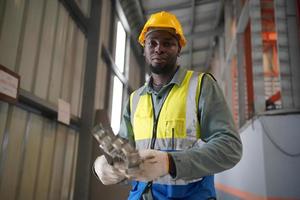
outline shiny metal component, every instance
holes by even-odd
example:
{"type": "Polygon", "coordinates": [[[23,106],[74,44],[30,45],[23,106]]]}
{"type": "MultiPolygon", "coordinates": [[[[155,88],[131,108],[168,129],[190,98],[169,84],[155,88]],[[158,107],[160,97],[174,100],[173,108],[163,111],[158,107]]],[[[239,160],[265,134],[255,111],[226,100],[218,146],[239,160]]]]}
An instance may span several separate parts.
{"type": "Polygon", "coordinates": [[[104,127],[101,123],[97,125],[92,129],[92,133],[94,137],[98,142],[99,143],[99,147],[104,151],[106,159],[108,160],[108,163],[112,165],[115,162],[124,162],[126,170],[133,170],[138,168],[140,163],[141,163],[141,159],[137,150],[125,139],[115,135],[110,127],[104,127]]]}

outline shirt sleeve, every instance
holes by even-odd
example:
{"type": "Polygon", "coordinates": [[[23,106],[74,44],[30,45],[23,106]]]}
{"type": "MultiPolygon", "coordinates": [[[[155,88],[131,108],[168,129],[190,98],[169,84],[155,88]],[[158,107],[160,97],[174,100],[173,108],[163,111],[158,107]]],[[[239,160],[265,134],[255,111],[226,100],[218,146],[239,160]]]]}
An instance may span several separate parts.
{"type": "Polygon", "coordinates": [[[233,119],[222,92],[216,81],[206,74],[203,78],[202,89],[200,96],[199,103],[200,131],[200,137],[202,141],[202,145],[196,145],[193,147],[184,151],[178,152],[170,152],[170,153],[174,160],[176,168],[176,175],[175,179],[178,178],[189,180],[194,179],[224,171],[231,168],[238,163],[241,158],[242,152],[242,144],[238,133],[235,127],[233,119]]]}
{"type": "Polygon", "coordinates": [[[130,104],[128,99],[125,107],[126,108],[124,108],[121,120],[120,129],[118,135],[123,138],[127,139],[131,145],[135,146],[133,130],[131,122],[130,111],[130,104]]]}

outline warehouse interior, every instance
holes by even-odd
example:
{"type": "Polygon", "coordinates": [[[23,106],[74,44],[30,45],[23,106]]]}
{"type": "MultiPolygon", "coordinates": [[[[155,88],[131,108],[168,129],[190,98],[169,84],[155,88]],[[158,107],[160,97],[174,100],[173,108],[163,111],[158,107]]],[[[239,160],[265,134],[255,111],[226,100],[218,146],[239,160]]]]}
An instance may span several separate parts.
{"type": "Polygon", "coordinates": [[[104,186],[92,173],[93,162],[101,153],[97,143],[90,132],[91,128],[104,116],[108,116],[110,125],[116,134],[119,130],[122,111],[131,93],[144,84],[149,76],[149,70],[144,60],[143,49],[137,39],[144,24],[151,14],[160,11],[169,11],[176,15],[182,24],[187,44],[181,51],[179,65],[192,70],[211,73],[215,77],[223,92],[232,114],[243,144],[243,155],[241,160],[234,168],[215,175],[215,184],[217,191],[217,199],[252,199],[261,200],[272,199],[285,200],[300,199],[300,144],[300,0],[166,0],[162,1],[150,0],[0,0],[0,106],[0,199],[9,200],[74,199],[78,200],[97,199],[126,199],[131,186],[122,184],[109,186],[104,186]],[[5,89],[5,81],[6,73],[16,81],[16,96],[12,97],[5,89]],[[67,113],[67,119],[58,117],[67,113]]]}

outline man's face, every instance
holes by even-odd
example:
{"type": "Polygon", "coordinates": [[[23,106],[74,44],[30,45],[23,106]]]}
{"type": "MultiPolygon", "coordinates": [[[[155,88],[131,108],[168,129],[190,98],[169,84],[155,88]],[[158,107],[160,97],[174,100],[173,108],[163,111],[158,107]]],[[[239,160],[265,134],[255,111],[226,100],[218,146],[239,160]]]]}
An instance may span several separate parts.
{"type": "Polygon", "coordinates": [[[152,32],[148,34],[145,41],[144,54],[146,61],[150,66],[150,69],[152,73],[159,74],[165,74],[172,73],[176,67],[177,58],[180,52],[180,46],[179,46],[177,38],[167,31],[159,30],[152,32]]]}

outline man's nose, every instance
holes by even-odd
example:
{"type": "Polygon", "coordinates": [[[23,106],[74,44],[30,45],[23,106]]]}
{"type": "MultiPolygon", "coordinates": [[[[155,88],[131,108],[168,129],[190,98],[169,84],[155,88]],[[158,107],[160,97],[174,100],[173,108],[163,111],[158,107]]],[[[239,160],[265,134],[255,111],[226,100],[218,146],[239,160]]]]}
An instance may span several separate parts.
{"type": "Polygon", "coordinates": [[[164,52],[165,50],[164,46],[160,43],[159,42],[155,48],[155,52],[160,54],[164,52]]]}

